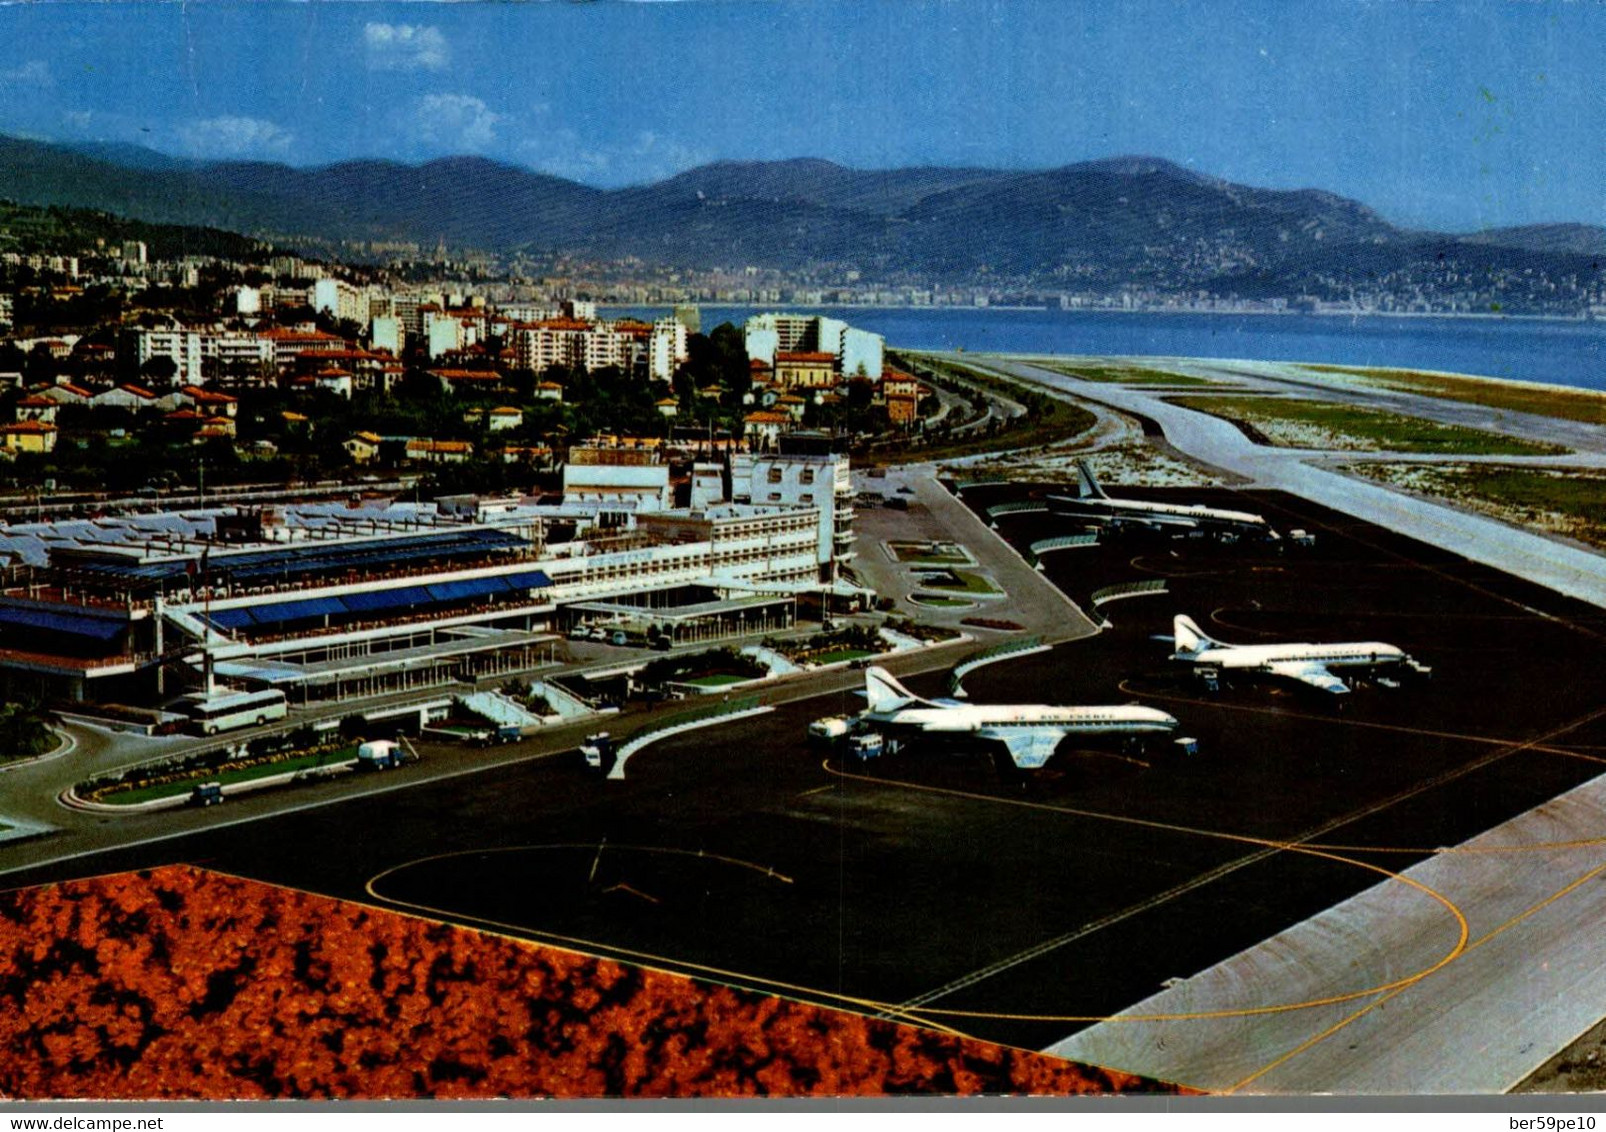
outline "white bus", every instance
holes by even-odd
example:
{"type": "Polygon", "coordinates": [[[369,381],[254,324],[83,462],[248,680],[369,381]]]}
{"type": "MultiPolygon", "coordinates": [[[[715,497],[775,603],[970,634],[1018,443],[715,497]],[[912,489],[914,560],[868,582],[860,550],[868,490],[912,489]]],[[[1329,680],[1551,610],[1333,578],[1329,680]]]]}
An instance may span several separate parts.
{"type": "Polygon", "coordinates": [[[236,728],[263,724],[286,718],[288,711],[287,699],[283,690],[264,690],[251,692],[228,692],[207,697],[203,693],[189,697],[185,709],[198,731],[208,735],[236,728]]]}

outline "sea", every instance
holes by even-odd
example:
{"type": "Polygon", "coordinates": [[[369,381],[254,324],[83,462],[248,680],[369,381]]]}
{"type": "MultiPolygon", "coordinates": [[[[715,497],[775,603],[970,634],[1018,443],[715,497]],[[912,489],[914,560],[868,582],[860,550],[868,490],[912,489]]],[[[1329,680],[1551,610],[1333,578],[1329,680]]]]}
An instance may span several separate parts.
{"type": "MultiPolygon", "coordinates": [[[[1423,369],[1606,390],[1606,320],[1560,320],[1496,317],[1257,315],[1073,311],[999,308],[739,307],[710,305],[699,308],[703,332],[728,321],[738,325],[762,308],[828,315],[883,335],[890,347],[971,352],[1216,358],[1423,369]]],[[[608,314],[650,318],[666,316],[670,308],[612,308],[608,314]]]]}

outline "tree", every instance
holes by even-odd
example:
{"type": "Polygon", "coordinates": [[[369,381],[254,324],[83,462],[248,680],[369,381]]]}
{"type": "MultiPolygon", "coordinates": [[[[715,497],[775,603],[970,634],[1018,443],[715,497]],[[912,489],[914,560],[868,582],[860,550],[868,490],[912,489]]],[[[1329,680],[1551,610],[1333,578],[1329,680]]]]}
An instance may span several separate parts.
{"type": "Polygon", "coordinates": [[[146,360],[139,368],[139,376],[148,382],[169,386],[173,383],[178,371],[177,363],[168,355],[155,355],[146,360]]]}

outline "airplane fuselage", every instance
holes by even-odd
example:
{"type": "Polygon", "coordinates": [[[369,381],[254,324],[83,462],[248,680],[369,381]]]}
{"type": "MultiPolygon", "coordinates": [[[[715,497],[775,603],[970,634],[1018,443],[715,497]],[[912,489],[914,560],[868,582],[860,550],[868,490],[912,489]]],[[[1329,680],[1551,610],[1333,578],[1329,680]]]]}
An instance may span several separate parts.
{"type": "Polygon", "coordinates": [[[1177,720],[1164,712],[1136,705],[1102,706],[1000,705],[966,705],[931,707],[906,707],[887,712],[867,712],[866,719],[895,726],[907,726],[934,733],[972,733],[994,728],[1023,728],[1038,727],[1083,734],[1126,733],[1136,734],[1169,731],[1177,728],[1177,720]]]}
{"type": "Polygon", "coordinates": [[[1171,504],[1132,500],[1094,499],[1074,499],[1066,502],[1115,515],[1126,513],[1136,515],[1171,516],[1209,522],[1258,527],[1266,526],[1265,518],[1255,514],[1212,508],[1202,505],[1171,504]]]}
{"type": "Polygon", "coordinates": [[[1406,654],[1396,646],[1376,641],[1332,644],[1284,644],[1255,646],[1211,647],[1186,657],[1178,657],[1196,665],[1241,670],[1263,669],[1275,664],[1298,663],[1315,663],[1327,668],[1348,667],[1369,667],[1406,663],[1406,654]]]}

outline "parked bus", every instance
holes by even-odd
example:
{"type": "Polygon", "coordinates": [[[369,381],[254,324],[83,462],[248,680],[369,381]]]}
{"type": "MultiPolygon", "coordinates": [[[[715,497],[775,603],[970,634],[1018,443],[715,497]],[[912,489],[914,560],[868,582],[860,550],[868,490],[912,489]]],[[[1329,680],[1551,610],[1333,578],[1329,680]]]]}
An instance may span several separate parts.
{"type": "Polygon", "coordinates": [[[226,693],[208,698],[203,695],[192,696],[185,705],[185,709],[195,727],[203,734],[208,735],[237,728],[263,724],[286,718],[288,711],[287,699],[283,690],[262,690],[264,691],[226,693]]]}

